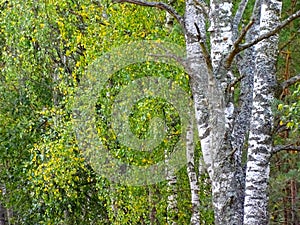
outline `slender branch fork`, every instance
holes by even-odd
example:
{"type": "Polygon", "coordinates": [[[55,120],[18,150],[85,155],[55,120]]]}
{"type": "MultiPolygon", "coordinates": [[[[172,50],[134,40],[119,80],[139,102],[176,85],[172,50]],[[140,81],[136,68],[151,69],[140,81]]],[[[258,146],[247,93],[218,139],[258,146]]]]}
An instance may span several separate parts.
{"type": "Polygon", "coordinates": [[[247,33],[250,28],[251,28],[255,21],[253,18],[248,25],[243,29],[240,35],[236,40],[233,45],[233,49],[232,50],[228,55],[226,58],[225,63],[225,68],[229,68],[230,67],[235,56],[237,54],[240,52],[240,44],[243,40],[247,33]]]}
{"type": "Polygon", "coordinates": [[[200,29],[196,23],[193,24],[195,25],[198,35],[199,43],[202,50],[202,51],[204,57],[209,70],[209,71],[213,71],[211,60],[210,54],[209,53],[206,47],[202,37],[201,38],[201,34],[200,29]]]}
{"type": "Polygon", "coordinates": [[[114,0],[114,2],[119,3],[125,3],[125,2],[142,6],[152,7],[164,10],[166,11],[174,17],[182,27],[183,29],[185,28],[184,24],[184,20],[183,19],[175,9],[169,5],[165,3],[161,2],[150,2],[139,0],[114,0]]]}
{"type": "MultiPolygon", "coordinates": [[[[300,17],[300,10],[295,13],[286,19],[273,30],[264,34],[260,36],[254,40],[248,43],[240,44],[243,40],[249,29],[250,29],[255,22],[253,18],[246,27],[242,31],[235,41],[232,49],[227,56],[225,60],[225,69],[230,67],[235,56],[242,51],[256,44],[261,41],[270,37],[278,33],[282,29],[290,23],[296,19],[300,17]]],[[[139,0],[116,0],[113,2],[120,3],[125,3],[125,2],[142,6],[152,7],[161,9],[166,11],[172,15],[178,21],[180,25],[184,28],[184,20],[174,8],[167,4],[162,2],[150,2],[139,0]]],[[[294,84],[300,80],[300,74],[299,74],[282,83],[282,88],[286,88],[294,84]]],[[[236,18],[236,23],[240,19],[236,18]]]]}

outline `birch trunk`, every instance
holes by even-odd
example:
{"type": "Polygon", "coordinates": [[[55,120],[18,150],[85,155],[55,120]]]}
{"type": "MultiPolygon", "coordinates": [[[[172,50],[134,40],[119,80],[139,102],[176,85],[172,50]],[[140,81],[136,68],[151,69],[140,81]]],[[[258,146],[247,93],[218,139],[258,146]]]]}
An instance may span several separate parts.
{"type": "MultiPolygon", "coordinates": [[[[0,201],[0,225],[6,225],[6,221],[9,220],[10,217],[7,217],[10,215],[7,215],[9,210],[4,207],[3,204],[2,205],[0,201]]],[[[0,190],[1,190],[3,196],[5,196],[6,192],[6,188],[4,184],[3,186],[0,186],[0,190]]]]}
{"type": "MultiPolygon", "coordinates": [[[[190,76],[190,84],[194,100],[195,113],[196,117],[198,133],[199,137],[201,141],[201,146],[204,158],[209,174],[212,175],[212,155],[210,147],[210,142],[208,122],[209,115],[208,106],[208,100],[205,95],[208,90],[208,74],[209,72],[203,56],[203,54],[199,42],[199,35],[196,28],[195,24],[199,27],[201,34],[205,35],[205,22],[203,16],[197,10],[194,4],[193,0],[188,0],[186,3],[185,17],[184,19],[186,32],[185,34],[185,38],[187,53],[188,68],[190,76]]],[[[206,42],[203,39],[202,42],[206,42]]]]}
{"type": "Polygon", "coordinates": [[[6,210],[0,203],[0,225],[6,225],[5,221],[6,219],[5,218],[5,214],[6,210]]]}
{"type": "MultiPolygon", "coordinates": [[[[234,108],[229,95],[227,97],[227,102],[225,106],[224,102],[223,91],[232,78],[231,72],[219,67],[225,54],[228,52],[232,44],[231,23],[230,19],[231,15],[232,5],[229,1],[225,2],[221,1],[211,1],[211,8],[210,17],[212,18],[210,30],[211,32],[211,43],[212,69],[204,61],[205,53],[201,45],[197,39],[198,34],[196,30],[195,24],[198,24],[201,37],[205,37],[205,28],[203,15],[196,9],[193,1],[187,1],[185,18],[186,32],[187,57],[190,64],[191,86],[195,104],[196,117],[198,130],[204,161],[207,167],[212,183],[212,190],[215,219],[215,224],[242,224],[242,198],[237,191],[241,188],[236,180],[237,174],[236,163],[231,155],[232,149],[230,144],[230,140],[227,136],[231,127],[232,120],[232,116],[234,108]]],[[[205,44],[205,39],[199,41],[205,44]]],[[[204,4],[201,0],[200,4],[204,4]]]]}
{"type": "MultiPolygon", "coordinates": [[[[268,200],[267,191],[269,176],[269,165],[272,149],[272,138],[273,116],[271,107],[274,96],[274,92],[276,85],[275,68],[278,48],[278,36],[276,35],[262,41],[256,45],[256,50],[257,54],[256,61],[256,71],[254,75],[253,105],[252,112],[249,139],[245,188],[244,217],[244,225],[261,224],[268,224],[269,221],[267,211],[268,213],[267,206],[268,200]]],[[[282,1],[272,0],[264,0],[261,7],[260,30],[260,34],[263,34],[273,29],[278,23],[282,5],[282,1]]]]}
{"type": "Polygon", "coordinates": [[[243,199],[242,186],[241,177],[243,177],[241,167],[232,145],[230,137],[232,133],[234,114],[233,93],[227,90],[228,86],[233,80],[233,75],[230,68],[225,68],[223,60],[229,52],[233,44],[232,19],[232,1],[210,0],[210,26],[209,30],[211,34],[210,38],[211,42],[211,56],[213,72],[217,84],[214,88],[214,92],[210,92],[213,98],[210,104],[212,108],[216,108],[216,103],[223,104],[219,109],[222,112],[217,112],[212,111],[211,115],[217,116],[217,124],[212,123],[211,126],[218,130],[212,130],[212,136],[211,138],[213,143],[220,143],[212,148],[216,148],[217,152],[214,156],[213,161],[213,176],[211,177],[212,183],[212,192],[215,217],[215,224],[242,224],[243,217],[242,211],[243,199]],[[217,114],[222,113],[222,116],[217,114]]]}
{"type": "Polygon", "coordinates": [[[197,175],[195,168],[195,152],[194,139],[193,124],[191,123],[189,127],[187,129],[187,141],[186,148],[187,148],[186,152],[187,158],[187,171],[189,179],[190,185],[191,196],[192,210],[192,214],[190,222],[191,225],[200,225],[200,214],[199,209],[200,205],[199,192],[199,185],[197,175]]]}
{"type": "MultiPolygon", "coordinates": [[[[172,29],[174,24],[174,18],[170,13],[166,12],[166,17],[165,26],[170,29],[172,29]]],[[[168,0],[168,4],[172,6],[173,6],[173,5],[175,2],[175,0],[168,0]]]]}
{"type": "MultiPolygon", "coordinates": [[[[205,60],[205,54],[204,49],[201,48],[201,44],[204,45],[206,32],[205,27],[205,20],[203,14],[196,8],[193,0],[187,0],[184,20],[185,26],[185,39],[186,43],[188,67],[190,78],[190,84],[194,100],[195,113],[199,138],[201,142],[201,148],[203,156],[209,176],[213,178],[213,158],[215,149],[212,149],[211,136],[209,122],[209,100],[207,96],[209,89],[208,83],[209,79],[209,73],[213,73],[205,60]]],[[[197,178],[195,177],[193,159],[193,152],[191,139],[193,135],[191,131],[188,131],[187,148],[188,172],[190,181],[192,198],[193,214],[191,218],[191,224],[200,224],[200,219],[199,210],[197,213],[198,201],[199,197],[197,196],[199,188],[197,185],[197,178]]],[[[203,0],[198,3],[204,4],[203,0]]]]}
{"type": "MultiPolygon", "coordinates": [[[[235,159],[237,171],[236,182],[237,180],[239,188],[237,191],[237,195],[240,199],[238,208],[240,209],[238,211],[241,216],[241,221],[243,217],[244,211],[243,207],[244,203],[245,179],[245,174],[244,167],[242,161],[242,157],[243,153],[246,149],[247,140],[249,133],[250,122],[252,107],[253,80],[255,68],[255,59],[256,55],[254,45],[248,49],[245,50],[242,56],[238,56],[236,60],[240,75],[245,75],[240,84],[240,95],[238,104],[241,106],[235,111],[236,115],[233,123],[232,138],[232,142],[231,142],[234,154],[233,155],[235,159]]],[[[255,20],[254,24],[249,30],[245,38],[247,43],[248,42],[258,37],[259,33],[259,20],[255,20]]],[[[252,15],[252,18],[260,18],[260,12],[261,0],[256,1],[252,15]]],[[[238,21],[237,17],[240,17],[239,12],[238,12],[234,22],[234,27],[238,28],[238,21]]],[[[237,39],[237,33],[235,36],[237,39]]]]}
{"type": "MultiPolygon", "coordinates": [[[[167,216],[167,224],[170,225],[177,225],[178,215],[177,196],[177,177],[175,173],[171,168],[172,167],[166,167],[168,168],[166,172],[167,188],[169,195],[168,193],[167,216]]],[[[166,155],[165,160],[167,166],[168,164],[168,159],[167,161],[168,155],[167,151],[165,154],[166,155]]]]}

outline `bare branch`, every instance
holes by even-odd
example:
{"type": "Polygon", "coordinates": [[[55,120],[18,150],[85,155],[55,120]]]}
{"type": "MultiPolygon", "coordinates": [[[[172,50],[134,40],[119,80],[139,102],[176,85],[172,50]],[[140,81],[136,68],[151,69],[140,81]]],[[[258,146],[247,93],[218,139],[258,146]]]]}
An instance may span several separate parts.
{"type": "Polygon", "coordinates": [[[233,37],[234,39],[237,38],[238,32],[238,27],[242,18],[243,15],[248,2],[248,0],[241,0],[240,4],[239,5],[238,9],[235,15],[233,22],[233,37]]]}
{"type": "Polygon", "coordinates": [[[143,6],[152,7],[167,11],[170,14],[175,18],[182,27],[184,29],[185,29],[184,22],[183,18],[179,15],[179,14],[174,8],[167,4],[162,2],[150,2],[139,0],[114,0],[114,2],[119,3],[125,3],[125,2],[137,5],[143,6]]]}
{"type": "Polygon", "coordinates": [[[232,88],[244,78],[245,78],[245,75],[243,75],[239,77],[231,83],[229,84],[227,90],[228,92],[231,91],[232,88]]]}
{"type": "Polygon", "coordinates": [[[300,10],[299,10],[286,19],[281,23],[274,29],[271,31],[264,34],[260,36],[254,40],[248,43],[243,44],[239,46],[239,52],[244,50],[256,44],[261,41],[270,37],[277,34],[278,32],[290,23],[296,19],[300,17],[300,10]]]}
{"type": "Polygon", "coordinates": [[[295,151],[300,152],[300,146],[296,146],[292,144],[288,145],[281,145],[275,146],[273,147],[272,154],[274,154],[284,150],[289,151],[295,151]]]}
{"type": "Polygon", "coordinates": [[[240,52],[240,48],[239,46],[242,41],[246,35],[249,29],[251,28],[255,21],[253,18],[249,23],[242,31],[240,35],[236,40],[233,45],[233,48],[226,58],[225,61],[225,68],[229,68],[230,67],[235,56],[236,55],[240,52]]]}
{"type": "Polygon", "coordinates": [[[228,55],[225,60],[225,68],[229,68],[230,67],[235,56],[242,51],[256,44],[261,41],[270,37],[276,34],[282,29],[294,20],[300,17],[300,10],[295,13],[285,20],[274,29],[273,30],[262,35],[258,37],[252,41],[248,43],[242,44],[240,44],[244,38],[248,31],[254,23],[254,19],[251,20],[249,24],[245,27],[233,45],[233,49],[232,50],[228,55]]]}
{"type": "Polygon", "coordinates": [[[295,76],[294,76],[289,79],[285,81],[281,84],[282,88],[283,89],[287,88],[296,83],[300,81],[300,74],[299,74],[295,76]]]}
{"type": "Polygon", "coordinates": [[[199,42],[203,55],[209,70],[210,71],[212,72],[213,68],[212,67],[211,58],[206,46],[205,45],[205,44],[201,36],[201,34],[200,29],[196,23],[194,23],[195,26],[198,34],[199,42]]]}

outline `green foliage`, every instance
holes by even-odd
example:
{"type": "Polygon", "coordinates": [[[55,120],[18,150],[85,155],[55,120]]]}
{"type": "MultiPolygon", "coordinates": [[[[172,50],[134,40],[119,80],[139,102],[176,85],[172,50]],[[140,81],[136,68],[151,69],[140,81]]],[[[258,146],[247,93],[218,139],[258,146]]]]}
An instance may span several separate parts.
{"type": "Polygon", "coordinates": [[[146,64],[139,64],[130,66],[122,70],[107,81],[106,87],[102,90],[101,95],[97,104],[99,121],[98,128],[99,135],[102,137],[101,140],[116,158],[120,158],[129,164],[138,165],[150,165],[162,160],[165,156],[165,151],[171,152],[173,146],[177,143],[180,133],[180,119],[173,106],[166,102],[166,100],[157,98],[147,97],[138,101],[133,107],[129,119],[130,125],[133,133],[139,138],[144,139],[150,136],[150,122],[155,118],[160,118],[165,124],[167,134],[164,138],[158,137],[155,139],[162,139],[160,145],[150,151],[145,149],[131,149],[123,145],[118,140],[112,126],[112,108],[115,98],[119,93],[129,82],[149,75],[156,76],[162,75],[168,78],[173,78],[174,82],[180,85],[187,90],[188,88],[188,81],[186,75],[181,71],[176,68],[164,65],[148,63],[146,64]],[[154,70],[156,74],[151,74],[154,70]]]}
{"type": "Polygon", "coordinates": [[[30,160],[25,166],[28,171],[28,185],[33,208],[31,209],[34,213],[31,219],[39,221],[45,224],[51,223],[60,224],[84,224],[93,221],[104,225],[106,217],[104,205],[106,201],[98,197],[101,195],[108,195],[104,185],[100,190],[97,186],[97,182],[101,182],[105,185],[102,180],[95,175],[89,166],[85,164],[85,160],[76,145],[72,133],[68,132],[68,123],[65,123],[63,127],[59,127],[46,133],[39,143],[35,143],[33,148],[30,151],[31,155],[30,160]],[[93,208],[98,210],[89,210],[93,208]]]}
{"type": "MultiPolygon", "coordinates": [[[[69,1],[51,2],[11,1],[4,4],[0,22],[2,39],[1,44],[2,53],[1,84],[1,102],[5,107],[1,108],[0,118],[1,122],[1,152],[3,152],[1,159],[1,184],[6,186],[7,192],[2,201],[6,201],[6,206],[14,211],[14,223],[29,224],[37,223],[50,224],[75,224],[90,223],[95,220],[102,225],[106,214],[102,206],[103,200],[99,201],[100,191],[96,185],[98,181],[90,168],[87,168],[78,150],[73,136],[68,130],[71,112],[68,105],[80,76],[80,72],[86,63],[84,46],[80,43],[82,36],[85,32],[89,35],[85,26],[88,19],[85,13],[90,12],[89,16],[101,16],[102,8],[90,6],[88,2],[73,2],[69,1]],[[97,207],[97,211],[89,210],[97,207]],[[89,6],[89,10],[84,9],[89,6]]],[[[93,29],[98,30],[95,25],[93,29]]]]}
{"type": "MultiPolygon", "coordinates": [[[[165,183],[152,186],[136,187],[111,186],[106,179],[94,173],[92,168],[87,165],[77,144],[71,126],[71,110],[70,105],[78,84],[88,64],[109,49],[132,40],[155,40],[162,39],[184,44],[180,29],[175,27],[172,31],[163,28],[165,14],[154,9],[140,8],[130,5],[93,2],[83,0],[73,1],[66,0],[41,2],[14,0],[0,3],[2,7],[0,22],[1,33],[0,37],[1,49],[1,106],[0,112],[1,154],[1,185],[5,185],[7,192],[0,201],[14,212],[11,222],[17,224],[139,224],[143,221],[149,223],[149,212],[156,209],[155,220],[164,225],[166,218],[167,187],[165,183]],[[118,214],[113,210],[112,206],[116,206],[118,214]]],[[[126,162],[142,165],[152,164],[163,158],[165,149],[171,151],[180,130],[180,123],[174,107],[162,99],[148,98],[136,104],[130,117],[131,128],[137,136],[146,137],[150,131],[149,122],[157,116],[165,120],[169,135],[153,153],[149,153],[121,148],[114,142],[113,133],[109,128],[108,123],[113,97],[99,96],[99,103],[106,107],[99,110],[99,126],[104,137],[108,135],[113,154],[126,162]]],[[[188,80],[184,73],[166,65],[144,64],[146,65],[134,65],[119,72],[110,79],[111,84],[104,90],[115,96],[129,82],[138,77],[143,77],[156,72],[153,76],[162,76],[173,79],[188,92],[188,80]]],[[[189,219],[189,200],[179,202],[180,220],[185,224],[189,219]]],[[[183,193],[188,193],[187,180],[180,185],[187,187],[183,193]]],[[[176,7],[180,9],[180,1],[176,7]]]]}

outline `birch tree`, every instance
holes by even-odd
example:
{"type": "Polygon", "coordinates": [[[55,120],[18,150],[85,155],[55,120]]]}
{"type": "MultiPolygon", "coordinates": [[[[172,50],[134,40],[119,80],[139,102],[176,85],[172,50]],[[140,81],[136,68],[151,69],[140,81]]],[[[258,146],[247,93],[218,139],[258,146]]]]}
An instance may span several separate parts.
{"type": "Polygon", "coordinates": [[[191,193],[192,213],[191,218],[191,222],[190,220],[191,225],[196,225],[200,224],[200,215],[199,208],[200,204],[199,193],[199,187],[197,175],[195,168],[195,149],[193,137],[194,136],[192,127],[191,123],[187,131],[187,145],[186,149],[187,161],[187,171],[189,179],[191,193]]]}
{"type": "MultiPolygon", "coordinates": [[[[180,15],[172,6],[162,2],[151,2],[139,0],[117,0],[118,3],[128,3],[165,10],[176,19],[184,33],[187,55],[187,68],[190,79],[190,86],[192,91],[198,132],[203,156],[207,171],[211,180],[214,211],[215,215],[215,224],[268,224],[268,217],[267,206],[268,202],[267,191],[269,175],[269,164],[271,155],[289,146],[273,146],[273,132],[274,128],[272,106],[276,90],[282,90],[285,84],[292,85],[300,79],[294,79],[281,84],[275,79],[276,70],[275,64],[278,57],[278,37],[279,31],[292,21],[300,17],[300,10],[283,21],[281,18],[282,1],[274,0],[256,0],[252,12],[252,16],[248,24],[243,25],[242,21],[248,4],[248,0],[240,0],[237,9],[234,13],[232,0],[212,0],[208,2],[200,0],[185,0],[185,6],[184,15],[180,15]],[[238,83],[240,87],[238,99],[234,101],[235,87],[238,83]],[[242,163],[242,155],[247,153],[246,163],[242,163]],[[237,72],[233,72],[233,68],[237,68],[237,72]],[[210,47],[206,46],[209,41],[210,47]],[[208,29],[205,24],[209,24],[208,29]]],[[[299,149],[296,145],[293,149],[299,149]]]]}
{"type": "Polygon", "coordinates": [[[5,210],[3,206],[1,204],[0,206],[0,225],[5,225],[5,210]]]}

